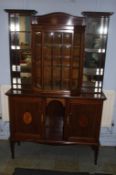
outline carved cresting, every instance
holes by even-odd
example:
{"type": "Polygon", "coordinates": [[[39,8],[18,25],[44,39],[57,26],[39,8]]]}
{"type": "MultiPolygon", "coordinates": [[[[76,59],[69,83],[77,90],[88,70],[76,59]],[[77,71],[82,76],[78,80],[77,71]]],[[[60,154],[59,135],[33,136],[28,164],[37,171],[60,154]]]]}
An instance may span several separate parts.
{"type": "Polygon", "coordinates": [[[23,115],[23,120],[26,125],[27,125],[31,124],[32,120],[32,116],[30,112],[25,112],[23,115]]]}

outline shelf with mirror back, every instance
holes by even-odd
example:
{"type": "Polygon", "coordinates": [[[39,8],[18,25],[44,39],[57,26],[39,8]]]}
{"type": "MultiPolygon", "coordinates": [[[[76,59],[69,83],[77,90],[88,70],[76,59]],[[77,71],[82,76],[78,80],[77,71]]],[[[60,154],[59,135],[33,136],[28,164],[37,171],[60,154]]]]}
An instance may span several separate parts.
{"type": "Polygon", "coordinates": [[[37,12],[33,10],[25,10],[5,9],[6,12],[8,12],[9,22],[9,30],[10,54],[10,63],[11,69],[10,67],[11,75],[11,86],[13,90],[18,90],[16,89],[22,90],[20,89],[25,89],[27,90],[31,88],[32,82],[32,75],[31,71],[32,63],[32,58],[31,39],[31,23],[30,23],[32,15],[33,15],[37,12]]]}
{"type": "Polygon", "coordinates": [[[85,59],[83,73],[83,83],[82,88],[84,92],[95,93],[100,93],[102,92],[103,84],[104,73],[105,63],[106,52],[107,46],[108,32],[110,17],[113,13],[109,12],[82,12],[82,13],[85,17],[86,26],[85,37],[85,59]]]}

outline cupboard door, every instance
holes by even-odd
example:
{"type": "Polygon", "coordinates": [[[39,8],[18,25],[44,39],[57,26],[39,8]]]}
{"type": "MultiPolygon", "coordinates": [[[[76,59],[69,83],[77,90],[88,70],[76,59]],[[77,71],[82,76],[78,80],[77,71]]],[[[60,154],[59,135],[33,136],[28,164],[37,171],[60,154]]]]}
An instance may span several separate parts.
{"type": "Polygon", "coordinates": [[[99,132],[101,118],[102,106],[102,102],[97,100],[71,100],[68,105],[67,115],[65,129],[65,137],[68,141],[72,141],[82,143],[94,143],[98,142],[99,132]]]}
{"type": "Polygon", "coordinates": [[[33,139],[33,141],[36,137],[36,139],[40,139],[42,135],[42,113],[41,108],[42,106],[41,99],[30,97],[20,97],[16,96],[18,97],[10,97],[10,112],[11,130],[11,138],[14,139],[22,139],[20,140],[24,139],[28,140],[33,139]]]}

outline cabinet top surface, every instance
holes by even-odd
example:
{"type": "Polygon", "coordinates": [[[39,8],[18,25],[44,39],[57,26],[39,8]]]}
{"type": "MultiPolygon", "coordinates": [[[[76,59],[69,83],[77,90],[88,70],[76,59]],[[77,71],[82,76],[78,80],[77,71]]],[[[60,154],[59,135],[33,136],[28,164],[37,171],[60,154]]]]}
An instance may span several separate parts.
{"type": "Polygon", "coordinates": [[[20,9],[6,9],[3,11],[10,13],[15,13],[28,14],[26,13],[32,14],[36,14],[38,12],[34,10],[20,9]]]}
{"type": "Polygon", "coordinates": [[[91,99],[95,100],[93,99],[97,100],[95,99],[102,100],[106,100],[106,97],[104,93],[96,94],[91,94],[93,93],[89,94],[83,93],[77,94],[61,95],[56,94],[44,93],[38,93],[32,90],[28,91],[18,90],[13,90],[11,89],[5,93],[7,94],[5,95],[10,96],[25,96],[36,97],[51,98],[64,98],[79,99],[91,99]]]}
{"type": "Polygon", "coordinates": [[[93,11],[95,12],[91,11],[84,11],[83,10],[82,15],[86,16],[97,17],[107,16],[106,17],[114,14],[112,13],[114,12],[97,12],[93,11]]]}

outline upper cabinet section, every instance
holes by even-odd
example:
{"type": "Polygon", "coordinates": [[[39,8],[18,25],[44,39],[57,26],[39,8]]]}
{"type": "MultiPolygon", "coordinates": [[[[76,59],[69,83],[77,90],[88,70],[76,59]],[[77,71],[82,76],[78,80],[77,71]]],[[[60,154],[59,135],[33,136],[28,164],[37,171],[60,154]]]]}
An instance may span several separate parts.
{"type": "Polygon", "coordinates": [[[11,79],[11,83],[12,89],[16,90],[19,89],[30,89],[32,84],[31,63],[32,52],[31,51],[31,17],[37,12],[33,10],[11,10],[7,9],[4,11],[8,12],[9,22],[9,29],[10,53],[11,79]]]}
{"type": "Polygon", "coordinates": [[[110,17],[112,14],[113,13],[95,12],[84,12],[82,13],[85,17],[86,28],[85,33],[85,57],[83,73],[83,82],[82,89],[84,92],[91,93],[100,93],[102,92],[103,84],[103,80],[105,63],[106,49],[107,45],[108,31],[110,17]]]}
{"type": "Polygon", "coordinates": [[[83,16],[80,17],[61,12],[52,13],[39,16],[35,16],[36,12],[35,10],[19,10],[7,9],[5,10],[8,14],[9,20],[9,37],[10,61],[11,81],[11,85],[13,92],[19,93],[19,91],[23,91],[33,90],[33,92],[40,93],[64,95],[77,95],[81,93],[102,93],[104,73],[106,51],[108,34],[108,29],[110,17],[113,13],[97,12],[82,12],[83,16]]]}
{"type": "Polygon", "coordinates": [[[83,58],[84,48],[84,31],[85,27],[83,25],[83,17],[78,17],[72,16],[68,14],[62,13],[51,13],[53,14],[49,14],[37,17],[37,24],[33,24],[32,27],[32,52],[33,58],[32,56],[33,64],[32,63],[33,71],[33,86],[34,90],[39,91],[43,90],[43,92],[57,93],[68,94],[72,91],[74,91],[79,92],[81,87],[82,81],[83,58]]]}

